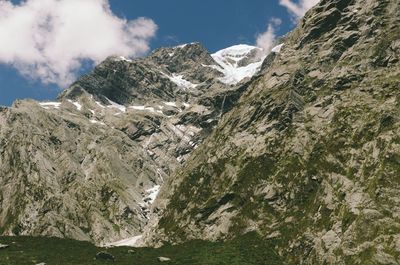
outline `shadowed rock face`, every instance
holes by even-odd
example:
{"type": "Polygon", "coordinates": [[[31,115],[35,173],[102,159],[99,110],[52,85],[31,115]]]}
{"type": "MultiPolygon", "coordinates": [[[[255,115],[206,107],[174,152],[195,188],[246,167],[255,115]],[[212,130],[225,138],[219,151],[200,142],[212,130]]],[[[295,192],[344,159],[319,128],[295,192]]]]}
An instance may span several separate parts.
{"type": "Polygon", "coordinates": [[[217,64],[203,47],[197,43],[177,47],[160,49],[146,58],[131,60],[115,56],[109,58],[96,67],[93,72],[81,78],[60,95],[57,102],[37,102],[30,100],[18,101],[10,108],[0,108],[0,233],[6,235],[33,235],[65,237],[83,240],[90,240],[100,244],[112,242],[138,235],[148,221],[151,206],[160,186],[178,166],[184,163],[192,151],[199,146],[217,124],[221,116],[232,108],[246,88],[245,81],[231,87],[218,81],[223,74],[209,66],[217,64]]]}
{"type": "Polygon", "coordinates": [[[147,102],[154,99],[167,101],[179,99],[182,100],[187,100],[188,94],[192,94],[199,91],[186,91],[185,87],[178,86],[173,82],[171,82],[170,77],[179,76],[183,76],[194,85],[199,85],[206,81],[208,85],[216,82],[217,77],[222,76],[219,72],[203,65],[215,65],[216,63],[206,49],[199,44],[195,43],[176,47],[159,49],[146,58],[131,61],[122,57],[114,56],[109,58],[95,68],[93,73],[83,77],[62,94],[60,98],[68,98],[73,99],[80,95],[85,91],[96,96],[107,105],[108,101],[103,101],[102,97],[106,97],[111,100],[120,104],[139,103],[147,102]]]}
{"type": "Polygon", "coordinates": [[[285,259],[287,264],[398,264],[400,260],[400,178],[399,112],[400,100],[400,48],[400,6],[398,0],[358,0],[350,1],[325,0],[309,12],[294,31],[287,36],[281,53],[267,59],[259,76],[253,80],[240,100],[222,119],[215,130],[193,154],[183,167],[174,174],[163,187],[153,207],[158,208],[158,215],[146,229],[145,242],[150,245],[156,245],[163,241],[180,242],[196,238],[215,240],[228,239],[256,229],[263,237],[276,239],[276,252],[285,259]]]}

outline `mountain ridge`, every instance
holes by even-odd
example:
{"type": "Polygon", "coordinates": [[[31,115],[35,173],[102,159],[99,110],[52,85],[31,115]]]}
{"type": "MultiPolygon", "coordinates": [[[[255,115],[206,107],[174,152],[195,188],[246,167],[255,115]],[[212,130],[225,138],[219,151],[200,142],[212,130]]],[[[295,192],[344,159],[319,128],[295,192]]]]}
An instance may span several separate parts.
{"type": "Polygon", "coordinates": [[[192,152],[212,130],[222,115],[232,107],[246,88],[246,80],[230,86],[218,81],[224,74],[205,65],[218,65],[199,42],[170,48],[158,49],[147,57],[132,60],[118,56],[111,56],[97,66],[93,72],[82,77],[68,89],[61,93],[56,102],[38,102],[31,100],[17,100],[12,107],[1,109],[0,120],[0,166],[3,170],[0,182],[3,186],[1,190],[0,232],[5,235],[38,235],[63,237],[93,241],[98,244],[106,244],[139,235],[148,220],[152,204],[160,186],[170,173],[182,164],[192,152]]]}

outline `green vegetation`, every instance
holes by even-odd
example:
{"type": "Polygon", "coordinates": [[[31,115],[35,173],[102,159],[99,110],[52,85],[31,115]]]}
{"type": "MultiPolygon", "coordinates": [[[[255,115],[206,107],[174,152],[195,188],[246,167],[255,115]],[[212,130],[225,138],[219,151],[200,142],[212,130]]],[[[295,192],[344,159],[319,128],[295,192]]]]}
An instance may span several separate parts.
{"type": "Polygon", "coordinates": [[[255,264],[260,265],[264,264],[273,265],[282,263],[273,249],[273,242],[263,240],[255,233],[250,233],[239,238],[225,243],[219,242],[215,243],[197,240],[176,246],[168,245],[157,249],[149,248],[141,248],[119,247],[105,249],[96,247],[90,243],[65,239],[49,238],[19,237],[0,237],[0,243],[9,245],[9,247],[4,249],[0,249],[0,265],[27,265],[43,263],[47,265],[69,265],[77,264],[81,265],[92,264],[138,264],[142,265],[151,264],[192,264],[211,265],[223,264],[238,265],[255,264]],[[106,252],[115,257],[115,261],[107,260],[96,260],[96,254],[101,252],[106,252]],[[158,257],[168,257],[172,261],[162,262],[158,262],[158,257]]]}

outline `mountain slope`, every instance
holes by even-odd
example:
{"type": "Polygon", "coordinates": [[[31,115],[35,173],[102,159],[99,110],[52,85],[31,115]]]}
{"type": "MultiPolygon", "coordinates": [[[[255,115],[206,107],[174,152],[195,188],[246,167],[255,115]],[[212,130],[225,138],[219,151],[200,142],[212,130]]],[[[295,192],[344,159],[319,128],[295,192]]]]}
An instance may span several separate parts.
{"type": "Polygon", "coordinates": [[[262,68],[262,74],[255,78],[236,106],[224,116],[210,137],[194,152],[189,160],[162,188],[154,207],[158,210],[158,216],[147,229],[144,242],[157,246],[161,241],[182,242],[189,239],[224,240],[255,230],[267,238],[277,239],[276,251],[286,260],[286,264],[400,264],[400,198],[398,192],[400,185],[400,126],[399,122],[400,88],[400,6],[398,0],[323,0],[308,13],[300,24],[287,38],[280,54],[272,61],[267,58],[262,68]]]}
{"type": "Polygon", "coordinates": [[[246,80],[238,80],[230,86],[219,81],[223,74],[212,67],[219,67],[207,50],[197,43],[160,49],[145,58],[131,60],[116,56],[110,57],[95,68],[93,72],[81,78],[60,95],[57,102],[37,102],[29,100],[18,101],[10,108],[0,109],[0,206],[0,233],[6,235],[54,236],[93,241],[98,244],[104,244],[139,235],[148,221],[151,205],[163,182],[210,133],[222,115],[232,107],[247,87],[246,80]]]}

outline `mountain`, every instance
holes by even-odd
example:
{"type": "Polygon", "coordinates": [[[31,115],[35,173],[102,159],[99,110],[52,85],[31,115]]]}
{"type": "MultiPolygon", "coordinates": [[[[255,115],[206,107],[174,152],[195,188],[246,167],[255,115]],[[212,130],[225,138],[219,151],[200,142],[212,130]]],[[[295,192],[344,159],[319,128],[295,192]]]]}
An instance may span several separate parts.
{"type": "MultiPolygon", "coordinates": [[[[398,0],[321,0],[268,55],[256,47],[239,45],[211,54],[199,43],[159,49],[147,57],[133,60],[116,56],[107,59],[61,94],[56,102],[16,101],[12,108],[0,108],[0,232],[4,235],[52,236],[92,241],[98,245],[131,245],[152,247],[132,251],[143,260],[149,258],[152,265],[162,252],[174,255],[176,264],[204,263],[223,264],[252,264],[400,264],[400,91],[400,4],[398,0]]],[[[125,260],[131,260],[123,247],[111,250],[125,260]]],[[[55,240],[63,246],[71,246],[71,241],[55,240]]],[[[50,240],[37,238],[41,245],[48,246],[50,240]]],[[[18,242],[29,245],[30,239],[18,238],[18,242]]]]}
{"type": "Polygon", "coordinates": [[[93,241],[97,244],[105,244],[140,235],[149,218],[151,206],[162,184],[189,156],[211,132],[223,114],[230,110],[247,88],[247,83],[261,66],[262,62],[255,47],[248,46],[242,51],[235,53],[235,60],[241,60],[240,64],[229,67],[229,76],[235,76],[234,67],[240,70],[250,65],[254,70],[241,75],[225,83],[225,68],[198,42],[175,47],[158,49],[147,57],[133,60],[117,56],[110,57],[100,64],[89,74],[82,77],[62,93],[56,102],[38,102],[31,100],[16,101],[11,108],[1,108],[0,113],[0,167],[2,171],[0,178],[0,233],[6,235],[54,236],[93,241]]]}
{"type": "MultiPolygon", "coordinates": [[[[400,127],[400,5],[398,0],[322,0],[317,6],[307,13],[297,28],[286,37],[279,53],[266,58],[260,74],[253,79],[239,101],[221,120],[211,134],[191,155],[187,162],[167,180],[153,206],[156,213],[146,231],[142,242],[155,247],[163,242],[180,243],[195,239],[218,241],[231,239],[255,230],[267,240],[275,240],[275,250],[287,264],[400,264],[400,147],[399,143],[400,127]]],[[[228,63],[237,64],[234,58],[228,63]]]]}

